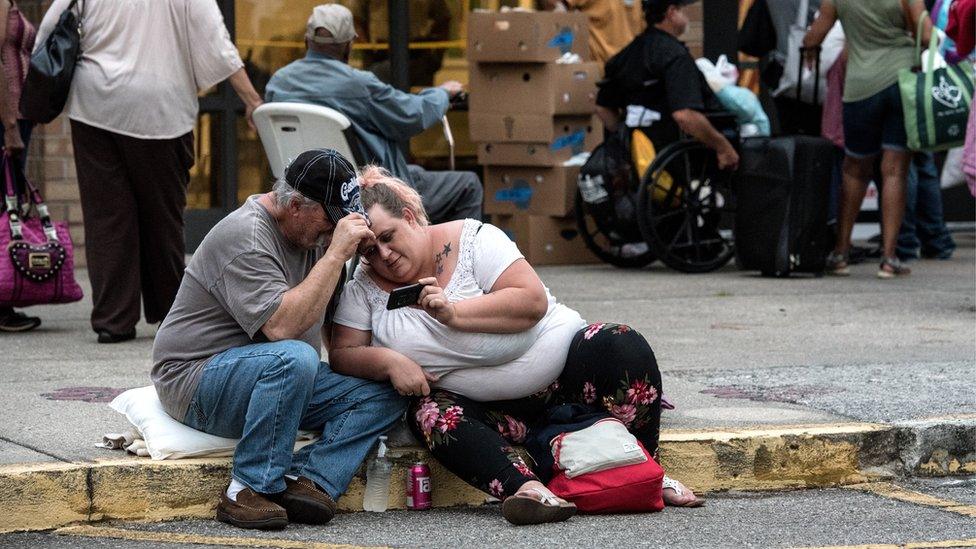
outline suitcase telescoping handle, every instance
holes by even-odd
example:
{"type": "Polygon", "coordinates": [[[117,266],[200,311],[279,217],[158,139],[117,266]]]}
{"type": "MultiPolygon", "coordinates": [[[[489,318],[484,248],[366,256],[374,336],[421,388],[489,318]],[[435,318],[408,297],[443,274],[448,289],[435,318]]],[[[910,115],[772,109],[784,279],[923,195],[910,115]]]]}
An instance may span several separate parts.
{"type": "Polygon", "coordinates": [[[806,47],[800,47],[800,61],[798,71],[796,91],[796,97],[797,101],[802,101],[803,79],[803,72],[806,65],[806,52],[811,51],[815,52],[814,82],[813,91],[812,104],[816,105],[819,101],[819,86],[820,74],[821,52],[822,49],[820,45],[806,47]]]}

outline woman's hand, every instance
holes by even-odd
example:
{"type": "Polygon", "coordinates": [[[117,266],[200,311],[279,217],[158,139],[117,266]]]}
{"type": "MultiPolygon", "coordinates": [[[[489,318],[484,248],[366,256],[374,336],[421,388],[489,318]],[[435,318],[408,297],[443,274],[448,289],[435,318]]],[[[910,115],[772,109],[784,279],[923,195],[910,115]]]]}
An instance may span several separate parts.
{"type": "Polygon", "coordinates": [[[389,380],[399,394],[406,396],[426,396],[430,394],[430,383],[435,382],[440,378],[426,371],[415,362],[407,357],[401,355],[402,359],[391,365],[389,371],[389,380]]]}
{"type": "Polygon", "coordinates": [[[4,148],[13,155],[19,155],[24,151],[25,145],[22,140],[17,124],[10,125],[5,128],[4,137],[4,148]]]}
{"type": "Polygon", "coordinates": [[[419,301],[420,306],[432,317],[448,327],[456,319],[456,309],[454,304],[449,301],[442,288],[439,286],[435,277],[429,277],[418,280],[420,284],[425,284],[420,296],[419,301]]]}

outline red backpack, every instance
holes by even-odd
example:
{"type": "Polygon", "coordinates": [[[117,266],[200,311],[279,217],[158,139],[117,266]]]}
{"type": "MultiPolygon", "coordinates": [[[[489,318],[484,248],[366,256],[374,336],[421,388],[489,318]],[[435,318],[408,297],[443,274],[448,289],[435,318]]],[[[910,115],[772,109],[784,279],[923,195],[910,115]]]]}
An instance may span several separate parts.
{"type": "Polygon", "coordinates": [[[554,476],[547,486],[555,495],[575,504],[580,512],[594,514],[628,512],[657,512],[665,508],[662,495],[664,471],[638,440],[637,443],[647,458],[646,462],[588,473],[571,478],[558,466],[560,446],[557,439],[553,446],[556,462],[554,466],[554,476]]]}

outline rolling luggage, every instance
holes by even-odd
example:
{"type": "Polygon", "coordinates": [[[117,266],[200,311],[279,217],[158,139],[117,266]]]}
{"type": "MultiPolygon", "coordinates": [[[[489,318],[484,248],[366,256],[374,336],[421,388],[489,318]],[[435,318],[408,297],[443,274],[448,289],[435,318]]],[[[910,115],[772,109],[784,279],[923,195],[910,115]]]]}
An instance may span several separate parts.
{"type": "Polygon", "coordinates": [[[736,177],[737,208],[734,230],[737,263],[742,270],[758,270],[767,276],[786,276],[794,272],[821,274],[825,267],[825,258],[829,244],[829,232],[827,224],[829,193],[834,152],[832,144],[827,139],[805,136],[751,138],[743,141],[740,157],[740,167],[736,177]]]}

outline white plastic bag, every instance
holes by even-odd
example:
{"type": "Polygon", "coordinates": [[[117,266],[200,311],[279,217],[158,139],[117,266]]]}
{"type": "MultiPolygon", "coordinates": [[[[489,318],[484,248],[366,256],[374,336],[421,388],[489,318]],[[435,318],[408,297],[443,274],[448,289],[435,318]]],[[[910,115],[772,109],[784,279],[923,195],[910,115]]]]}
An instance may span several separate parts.
{"type": "Polygon", "coordinates": [[[947,153],[940,179],[940,187],[944,189],[965,183],[965,175],[962,168],[964,155],[963,146],[950,149],[947,153]]]}
{"type": "MultiPolygon", "coordinates": [[[[808,29],[806,18],[808,11],[808,0],[800,0],[797,13],[797,18],[789,30],[787,56],[784,62],[784,71],[777,89],[771,93],[776,97],[786,94],[787,97],[795,98],[797,90],[797,79],[800,74],[800,68],[803,63],[800,52],[804,38],[808,29]]],[[[821,45],[820,58],[819,85],[816,96],[818,104],[822,104],[826,95],[826,74],[836,61],[845,45],[845,38],[843,29],[839,21],[834,24],[821,45]]],[[[813,103],[814,93],[814,84],[817,80],[813,70],[804,66],[802,70],[802,84],[800,100],[809,103],[813,103]]]]}

